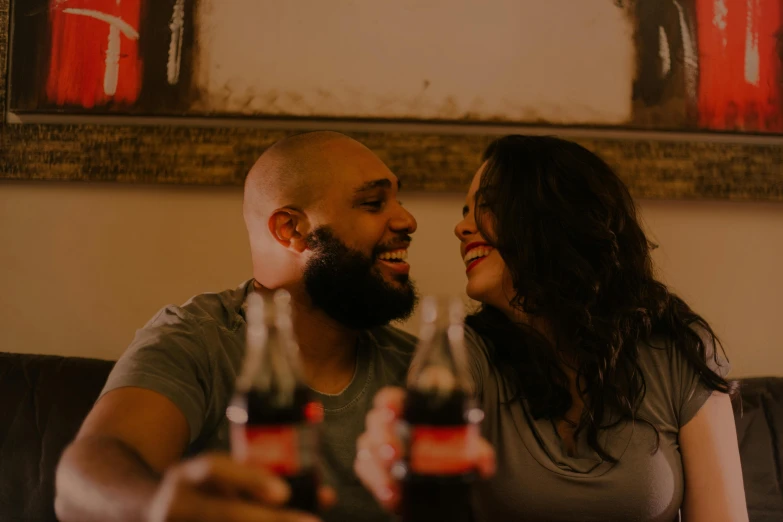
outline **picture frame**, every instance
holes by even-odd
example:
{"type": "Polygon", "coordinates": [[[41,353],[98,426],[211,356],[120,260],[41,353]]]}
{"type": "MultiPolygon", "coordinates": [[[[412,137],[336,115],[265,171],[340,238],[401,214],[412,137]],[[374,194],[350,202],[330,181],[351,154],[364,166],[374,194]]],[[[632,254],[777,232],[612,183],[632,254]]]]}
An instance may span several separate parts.
{"type": "Polygon", "coordinates": [[[265,148],[285,136],[308,130],[329,129],[343,132],[366,144],[399,176],[406,191],[445,192],[464,192],[480,162],[481,152],[492,139],[510,133],[552,134],[576,141],[603,157],[626,183],[634,197],[653,199],[714,199],[783,201],[783,137],[772,135],[606,129],[553,126],[528,126],[498,123],[417,122],[311,118],[198,118],[67,114],[59,117],[56,122],[16,121],[8,110],[9,60],[12,0],[0,1],[0,180],[78,181],[146,184],[241,185],[248,169],[265,148]]]}

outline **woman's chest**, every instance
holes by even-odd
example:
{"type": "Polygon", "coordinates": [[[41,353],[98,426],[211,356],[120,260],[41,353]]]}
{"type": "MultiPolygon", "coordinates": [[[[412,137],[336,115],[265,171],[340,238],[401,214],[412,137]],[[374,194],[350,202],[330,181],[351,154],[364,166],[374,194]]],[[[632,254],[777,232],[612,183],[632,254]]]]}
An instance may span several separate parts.
{"type": "Polygon", "coordinates": [[[476,503],[478,520],[516,520],[556,522],[570,520],[611,522],[620,521],[670,522],[677,519],[684,491],[682,463],[675,433],[661,431],[658,438],[651,425],[638,421],[603,437],[599,442],[618,462],[612,463],[603,459],[583,441],[578,445],[576,456],[558,435],[557,426],[548,421],[532,420],[519,405],[487,413],[485,434],[497,451],[498,468],[494,477],[478,486],[476,503]],[[514,407],[520,410],[513,414],[514,407]]]}

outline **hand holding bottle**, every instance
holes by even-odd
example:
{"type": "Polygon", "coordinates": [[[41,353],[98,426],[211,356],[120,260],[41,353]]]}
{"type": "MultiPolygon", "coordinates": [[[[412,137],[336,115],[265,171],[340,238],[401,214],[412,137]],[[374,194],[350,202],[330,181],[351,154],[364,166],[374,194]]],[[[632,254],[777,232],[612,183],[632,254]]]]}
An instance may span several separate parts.
{"type": "Polygon", "coordinates": [[[286,484],[288,492],[286,507],[316,514],[322,505],[319,501],[320,489],[318,438],[323,414],[322,406],[314,401],[311,391],[303,382],[298,359],[298,347],[293,331],[289,293],[279,289],[274,296],[274,301],[264,301],[260,294],[252,293],[247,298],[247,348],[242,370],[238,378],[235,395],[227,412],[231,425],[231,452],[235,461],[257,469],[259,473],[280,478],[286,484]]]}
{"type": "Polygon", "coordinates": [[[388,387],[377,394],[373,410],[367,415],[367,429],[357,442],[358,449],[355,470],[360,479],[382,505],[400,512],[403,522],[442,519],[455,520],[470,519],[472,486],[477,476],[484,478],[493,474],[495,465],[494,451],[486,440],[479,436],[478,425],[483,415],[474,403],[467,373],[466,353],[463,343],[462,305],[456,299],[444,304],[429,296],[422,301],[422,324],[419,335],[420,341],[410,369],[407,390],[388,387]]]}
{"type": "MultiPolygon", "coordinates": [[[[149,522],[221,521],[268,522],[319,522],[320,519],[310,514],[288,508],[292,493],[289,485],[281,478],[219,452],[211,452],[185,460],[167,469],[149,505],[145,519],[149,522]]],[[[321,506],[331,506],[335,501],[334,491],[322,487],[318,493],[321,506]]]]}
{"type": "MultiPolygon", "coordinates": [[[[354,469],[363,484],[383,507],[390,511],[397,511],[400,500],[400,481],[392,475],[391,469],[400,457],[404,456],[403,442],[396,431],[407,393],[405,389],[398,387],[387,387],[380,390],[375,396],[373,409],[366,416],[366,429],[357,442],[357,457],[354,464],[354,469]]],[[[475,457],[475,466],[482,480],[491,477],[495,472],[496,462],[494,448],[483,438],[479,437],[475,457]]]]}

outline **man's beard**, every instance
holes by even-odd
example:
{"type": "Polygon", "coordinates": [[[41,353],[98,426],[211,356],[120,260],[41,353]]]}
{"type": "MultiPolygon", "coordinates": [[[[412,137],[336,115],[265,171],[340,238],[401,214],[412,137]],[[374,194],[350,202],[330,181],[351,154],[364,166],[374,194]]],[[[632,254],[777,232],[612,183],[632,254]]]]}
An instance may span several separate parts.
{"type": "Polygon", "coordinates": [[[417,300],[416,288],[406,274],[395,275],[398,286],[388,283],[375,265],[376,258],[382,252],[376,247],[371,257],[350,248],[334,236],[329,226],[321,226],[307,236],[307,246],[313,250],[314,254],[305,267],[304,277],[305,287],[314,305],[338,322],[350,328],[363,329],[384,325],[393,320],[403,320],[411,315],[417,300]]]}

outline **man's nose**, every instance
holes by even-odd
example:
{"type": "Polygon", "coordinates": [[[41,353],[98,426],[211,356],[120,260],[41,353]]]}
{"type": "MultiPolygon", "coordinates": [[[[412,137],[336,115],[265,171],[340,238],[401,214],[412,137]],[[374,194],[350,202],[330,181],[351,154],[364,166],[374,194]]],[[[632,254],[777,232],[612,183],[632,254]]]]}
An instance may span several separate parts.
{"type": "Polygon", "coordinates": [[[392,229],[398,232],[404,232],[410,234],[414,233],[417,228],[417,222],[414,216],[404,208],[400,207],[398,213],[392,221],[391,224],[392,229]]]}

